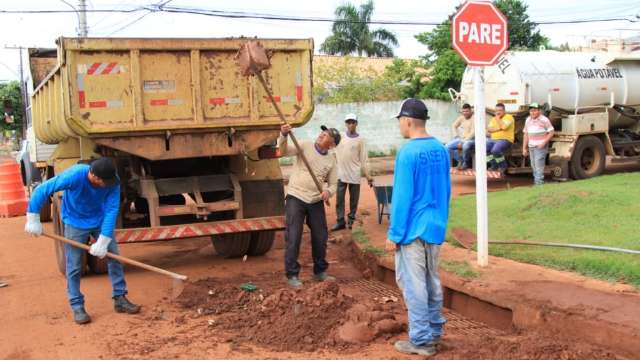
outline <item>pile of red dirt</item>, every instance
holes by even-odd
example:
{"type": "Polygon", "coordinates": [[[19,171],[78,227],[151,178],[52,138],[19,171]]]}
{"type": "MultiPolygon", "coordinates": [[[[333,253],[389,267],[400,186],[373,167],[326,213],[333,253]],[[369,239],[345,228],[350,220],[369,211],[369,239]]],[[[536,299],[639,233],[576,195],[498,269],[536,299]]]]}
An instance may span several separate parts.
{"type": "Polygon", "coordinates": [[[305,285],[304,289],[296,290],[282,287],[282,282],[256,281],[257,289],[253,291],[241,290],[240,283],[230,280],[205,279],[188,285],[177,301],[180,306],[196,312],[195,316],[207,317],[209,326],[223,331],[229,335],[228,341],[239,343],[249,342],[278,351],[314,351],[320,349],[346,349],[372,341],[381,336],[389,336],[404,329],[404,325],[398,322],[391,312],[386,312],[382,306],[371,303],[353,305],[354,301],[352,297],[344,293],[337,282],[333,281],[305,285]]]}

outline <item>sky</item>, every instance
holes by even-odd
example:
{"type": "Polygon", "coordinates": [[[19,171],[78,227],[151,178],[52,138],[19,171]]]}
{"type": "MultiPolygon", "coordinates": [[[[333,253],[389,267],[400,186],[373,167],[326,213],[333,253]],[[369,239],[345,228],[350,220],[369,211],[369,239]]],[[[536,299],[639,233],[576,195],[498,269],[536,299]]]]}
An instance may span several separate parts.
{"type": "MultiPolygon", "coordinates": [[[[232,19],[189,14],[176,14],[160,12],[138,12],[134,13],[88,13],[89,37],[225,37],[250,36],[284,38],[314,38],[316,53],[325,38],[331,34],[331,22],[306,22],[272,21],[261,19],[232,19]]],[[[55,47],[55,39],[60,36],[72,37],[77,35],[78,21],[76,13],[54,14],[0,14],[0,81],[19,79],[19,55],[17,50],[6,49],[7,46],[40,47],[55,47]]],[[[529,8],[528,13],[532,21],[568,20],[619,17],[640,20],[640,1],[618,0],[525,0],[529,8]]],[[[346,2],[342,0],[305,1],[301,0],[224,0],[172,0],[169,5],[217,10],[262,13],[290,16],[332,18],[336,7],[346,2]]],[[[640,22],[617,21],[580,24],[542,25],[538,28],[555,46],[566,42],[574,46],[584,46],[591,40],[605,37],[626,38],[640,34],[640,22]]],[[[461,1],[457,0],[376,0],[373,20],[443,22],[461,1]]],[[[432,30],[434,26],[418,25],[371,25],[372,29],[383,27],[395,33],[400,43],[395,50],[396,57],[415,58],[428,52],[427,48],[415,40],[414,36],[419,33],[432,30]]],[[[78,0],[0,0],[0,10],[71,10],[70,5],[77,6],[78,0]]],[[[88,9],[126,9],[157,3],[162,0],[88,0],[88,9]]],[[[365,1],[351,0],[352,4],[359,5],[365,1]]]]}

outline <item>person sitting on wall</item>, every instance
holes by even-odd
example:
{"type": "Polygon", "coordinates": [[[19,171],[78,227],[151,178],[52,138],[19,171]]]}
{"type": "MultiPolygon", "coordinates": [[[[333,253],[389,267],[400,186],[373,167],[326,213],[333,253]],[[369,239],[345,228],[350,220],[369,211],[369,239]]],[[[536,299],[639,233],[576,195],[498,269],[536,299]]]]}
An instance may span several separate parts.
{"type": "Polygon", "coordinates": [[[472,107],[466,103],[462,107],[462,115],[457,118],[452,125],[454,136],[453,140],[446,144],[447,149],[457,163],[457,168],[461,170],[468,169],[471,167],[471,156],[475,146],[474,135],[474,121],[472,107]],[[458,151],[459,147],[462,147],[462,157],[461,159],[458,151]],[[459,135],[458,129],[462,126],[462,135],[459,135]]]}
{"type": "Polygon", "coordinates": [[[505,152],[511,148],[514,142],[514,126],[515,122],[513,116],[505,113],[505,106],[502,102],[495,105],[495,116],[490,119],[488,124],[487,131],[490,135],[490,138],[487,142],[486,148],[488,157],[487,158],[491,170],[504,172],[508,166],[504,156],[505,152]]]}

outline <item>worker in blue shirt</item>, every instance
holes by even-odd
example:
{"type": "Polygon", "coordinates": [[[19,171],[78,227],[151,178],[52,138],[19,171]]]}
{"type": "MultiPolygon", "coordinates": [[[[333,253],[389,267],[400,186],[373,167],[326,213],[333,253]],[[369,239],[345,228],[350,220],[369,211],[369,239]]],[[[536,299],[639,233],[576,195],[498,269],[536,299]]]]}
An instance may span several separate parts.
{"type": "MultiPolygon", "coordinates": [[[[105,258],[107,251],[118,255],[118,246],[113,236],[120,205],[120,186],[115,165],[112,159],[105,157],[93,161],[91,165],[81,164],[75,165],[40,185],[35,189],[28,206],[25,232],[37,237],[43,233],[39,212],[46,200],[56,192],[63,191],[61,211],[65,237],[81,243],[87,243],[90,235],[97,240],[90,248],[89,253],[95,257],[105,258]]],[[[83,263],[83,250],[69,245],[65,244],[67,291],[75,322],[82,325],[91,321],[84,307],[84,297],[80,290],[80,280],[83,263]]],[[[134,314],[140,312],[140,306],[132,303],[126,298],[127,290],[122,264],[114,259],[108,258],[108,271],[113,291],[114,308],[115,312],[134,314]]]]}
{"type": "Polygon", "coordinates": [[[411,140],[398,151],[396,158],[390,224],[386,249],[395,251],[396,280],[402,292],[408,310],[409,330],[409,341],[397,341],[394,346],[399,352],[429,356],[433,355],[437,352],[436,346],[443,335],[443,326],[446,321],[442,314],[443,295],[437,267],[440,246],[444,240],[448,219],[449,203],[451,191],[448,150],[436,139],[428,134],[425,125],[428,115],[428,110],[422,101],[415,99],[407,99],[402,105],[398,118],[401,135],[411,140]]]}

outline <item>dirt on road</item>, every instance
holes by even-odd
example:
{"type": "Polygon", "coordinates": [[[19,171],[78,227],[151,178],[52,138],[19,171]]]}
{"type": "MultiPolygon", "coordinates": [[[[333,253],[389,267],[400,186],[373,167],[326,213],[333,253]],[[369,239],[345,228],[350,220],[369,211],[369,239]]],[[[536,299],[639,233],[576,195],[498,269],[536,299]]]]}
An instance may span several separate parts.
{"type": "MultiPolygon", "coordinates": [[[[33,238],[23,234],[24,218],[0,219],[0,281],[9,283],[8,287],[0,289],[0,359],[191,359],[195,358],[230,359],[413,359],[394,351],[392,343],[399,339],[406,339],[407,317],[399,290],[369,279],[353,263],[354,256],[348,231],[331,238],[328,250],[330,273],[338,278],[336,283],[317,284],[311,279],[312,265],[308,233],[304,239],[300,257],[304,290],[295,291],[287,288],[283,271],[283,238],[278,234],[273,250],[265,256],[242,259],[226,259],[216,254],[207,238],[140,244],[121,245],[122,255],[188,275],[191,280],[178,300],[171,300],[171,279],[126,266],[126,276],[131,300],[144,306],[139,315],[116,314],[113,310],[110,284],[107,276],[90,275],[82,279],[82,288],[92,323],[82,327],[73,323],[66,297],[65,279],[57,270],[52,241],[46,238],[33,238]],[[249,291],[239,288],[244,284],[254,284],[257,290],[249,291]]],[[[616,359],[614,352],[575,341],[562,341],[548,334],[528,333],[506,333],[449,312],[445,338],[435,359],[616,359]]],[[[375,214],[376,203],[372,192],[365,184],[360,207],[363,213],[375,214]]],[[[473,178],[456,178],[454,182],[454,194],[473,192],[473,178]]],[[[327,212],[330,227],[336,220],[333,208],[327,212]]],[[[502,182],[494,186],[496,190],[513,186],[502,182]]],[[[51,230],[51,224],[45,224],[45,229],[51,230]]],[[[523,177],[522,185],[530,180],[523,177]]]]}

